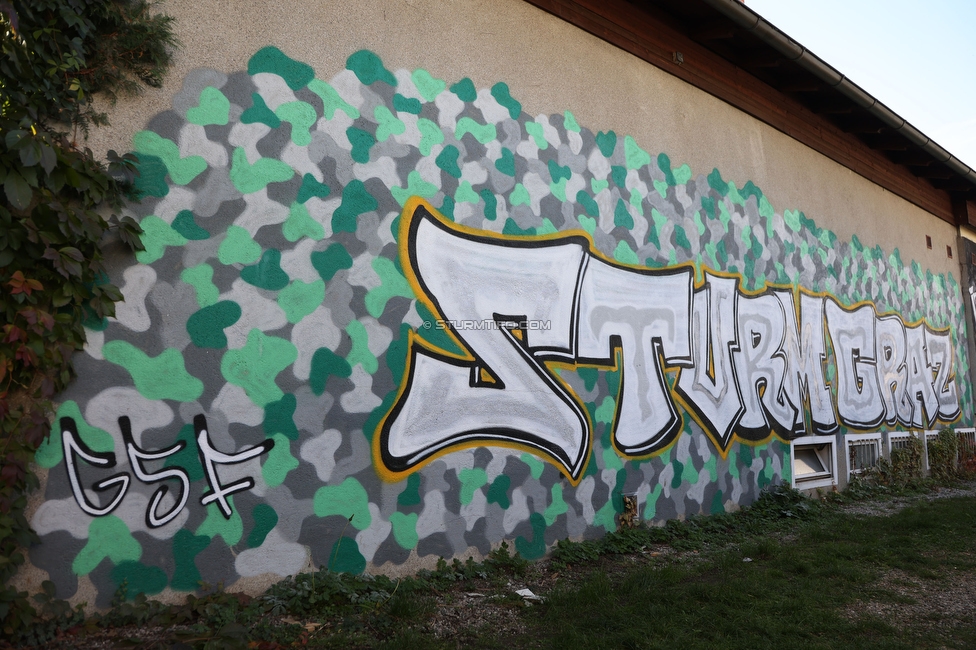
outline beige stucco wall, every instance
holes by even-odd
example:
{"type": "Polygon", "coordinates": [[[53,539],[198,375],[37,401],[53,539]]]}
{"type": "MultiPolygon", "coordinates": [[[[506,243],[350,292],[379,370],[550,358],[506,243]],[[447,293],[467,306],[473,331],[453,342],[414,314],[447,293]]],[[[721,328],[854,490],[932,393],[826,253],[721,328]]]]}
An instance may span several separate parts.
{"type": "Polygon", "coordinates": [[[798,209],[846,241],[855,231],[863,244],[901,251],[903,261],[916,260],[925,268],[958,276],[958,261],[946,259],[946,245],[957,246],[955,228],[853,172],[710,95],[521,0],[403,0],[338,0],[299,2],[165,0],[160,8],[175,17],[182,46],[163,88],[120,102],[110,113],[111,127],[93,134],[89,144],[97,152],[131,149],[131,138],[154,114],[166,110],[188,71],[205,66],[227,72],[245,70],[250,56],[264,45],[275,45],[293,58],[311,64],[320,78],[328,79],[345,67],[347,56],[360,49],[376,51],[390,70],[423,68],[449,82],[468,76],[479,89],[503,80],[530,115],[572,111],[580,123],[595,132],[610,130],[631,135],[650,153],[666,152],[675,166],[688,163],[696,175],[718,168],[724,177],[740,186],[749,179],[762,189],[776,210],[798,209]],[[925,234],[932,236],[933,249],[926,249],[925,234]]]}

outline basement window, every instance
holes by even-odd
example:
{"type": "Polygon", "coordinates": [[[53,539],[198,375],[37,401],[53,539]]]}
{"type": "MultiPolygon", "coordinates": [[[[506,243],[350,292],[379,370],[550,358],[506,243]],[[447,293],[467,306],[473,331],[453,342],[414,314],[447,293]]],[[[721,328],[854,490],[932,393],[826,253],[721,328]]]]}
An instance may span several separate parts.
{"type": "Polygon", "coordinates": [[[854,476],[860,474],[869,469],[877,466],[881,457],[882,439],[881,434],[848,434],[845,438],[847,453],[847,469],[849,479],[854,476]]]}
{"type": "Polygon", "coordinates": [[[798,489],[811,489],[823,487],[831,487],[837,484],[836,442],[834,436],[807,436],[791,442],[793,486],[798,489]]]}

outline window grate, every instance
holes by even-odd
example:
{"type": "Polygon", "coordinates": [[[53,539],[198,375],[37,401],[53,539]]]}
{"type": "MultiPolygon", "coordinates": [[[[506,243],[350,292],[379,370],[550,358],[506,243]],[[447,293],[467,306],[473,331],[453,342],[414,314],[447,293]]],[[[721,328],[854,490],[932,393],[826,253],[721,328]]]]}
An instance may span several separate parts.
{"type": "Polygon", "coordinates": [[[862,440],[848,440],[848,456],[850,475],[860,474],[866,470],[877,466],[880,456],[880,439],[866,439],[862,440]]]}

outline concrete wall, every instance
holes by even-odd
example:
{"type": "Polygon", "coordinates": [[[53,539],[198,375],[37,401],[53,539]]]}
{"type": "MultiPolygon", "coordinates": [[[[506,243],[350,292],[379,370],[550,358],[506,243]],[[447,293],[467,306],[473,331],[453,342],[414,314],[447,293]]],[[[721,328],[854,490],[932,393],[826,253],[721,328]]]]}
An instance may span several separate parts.
{"type": "Polygon", "coordinates": [[[790,439],[972,421],[969,361],[957,263],[945,259],[945,244],[956,244],[953,228],[721,102],[521,2],[382,3],[170,3],[184,44],[165,88],[114,107],[111,129],[95,134],[91,147],[138,151],[144,200],[131,208],[146,230],[144,253],[116,256],[111,275],[126,297],[113,320],[89,322],[88,346],[75,362],[80,377],[63,396],[51,440],[36,456],[44,481],[31,515],[41,539],[21,580],[29,588],[50,577],[61,596],[106,606],[118,585],[171,597],[205,582],[254,591],[282,576],[322,565],[345,571],[404,572],[446,557],[481,555],[506,539],[525,557],[538,558],[559,539],[596,536],[615,529],[623,495],[636,494],[640,517],[649,522],[732,509],[753,501],[764,486],[791,480],[790,439]]]}

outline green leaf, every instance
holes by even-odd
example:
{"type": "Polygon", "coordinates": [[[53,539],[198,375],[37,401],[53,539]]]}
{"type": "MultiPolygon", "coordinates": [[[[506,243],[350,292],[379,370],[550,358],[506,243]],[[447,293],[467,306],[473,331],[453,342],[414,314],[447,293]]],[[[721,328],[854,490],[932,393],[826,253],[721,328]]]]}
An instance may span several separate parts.
{"type": "Polygon", "coordinates": [[[31,167],[38,164],[41,159],[41,148],[40,143],[33,141],[27,146],[20,149],[20,159],[23,165],[27,167],[31,167]]]}
{"type": "Polygon", "coordinates": [[[28,135],[28,131],[21,129],[16,129],[8,132],[5,137],[5,144],[9,150],[15,150],[23,138],[28,135]]]}
{"type": "Polygon", "coordinates": [[[10,172],[4,182],[4,188],[7,198],[16,209],[23,210],[27,209],[30,204],[33,194],[30,186],[26,180],[19,174],[15,172],[10,172]]]}
{"type": "Polygon", "coordinates": [[[43,143],[41,146],[41,152],[40,163],[47,174],[51,174],[57,163],[57,155],[53,147],[43,143]]]}

